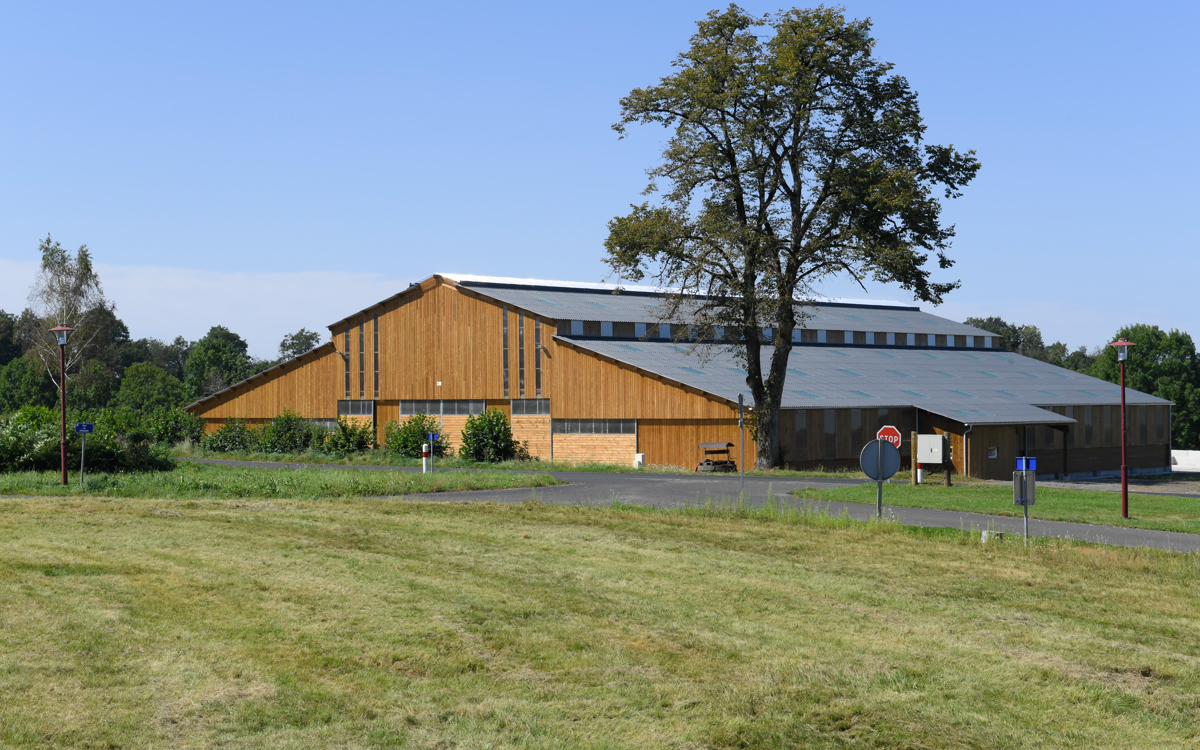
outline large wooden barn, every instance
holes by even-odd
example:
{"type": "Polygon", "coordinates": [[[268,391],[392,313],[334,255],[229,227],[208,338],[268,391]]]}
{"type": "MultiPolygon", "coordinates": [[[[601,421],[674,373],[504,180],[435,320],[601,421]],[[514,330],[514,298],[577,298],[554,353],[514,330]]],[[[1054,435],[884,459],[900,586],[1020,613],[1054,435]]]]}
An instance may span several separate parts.
{"type": "MultiPolygon", "coordinates": [[[[728,442],[752,460],[754,446],[738,426],[738,395],[751,404],[745,373],[729,350],[718,342],[697,347],[657,321],[660,300],[652,291],[592,284],[439,274],[328,326],[333,341],[188,406],[214,429],[231,416],[261,424],[288,408],[314,420],[372,420],[381,439],[383,424],[421,411],[438,416],[453,446],[470,414],[497,407],[509,415],[516,438],[527,441],[532,455],[543,459],[631,463],[639,452],[647,464],[695,465],[701,442],[728,442]]],[[[1120,469],[1120,391],[1110,383],[1001,350],[999,340],[987,332],[899,304],[828,302],[808,310],[796,334],[780,420],[786,464],[796,467],[849,465],[882,424],[896,425],[906,437],[912,432],[948,434],[957,473],[984,478],[1010,478],[1016,455],[1036,455],[1041,475],[1097,475],[1120,469]]],[[[1127,392],[1130,466],[1135,471],[1164,471],[1170,462],[1170,402],[1131,390],[1127,392]]],[[[906,440],[901,452],[907,463],[911,448],[906,440]]]]}

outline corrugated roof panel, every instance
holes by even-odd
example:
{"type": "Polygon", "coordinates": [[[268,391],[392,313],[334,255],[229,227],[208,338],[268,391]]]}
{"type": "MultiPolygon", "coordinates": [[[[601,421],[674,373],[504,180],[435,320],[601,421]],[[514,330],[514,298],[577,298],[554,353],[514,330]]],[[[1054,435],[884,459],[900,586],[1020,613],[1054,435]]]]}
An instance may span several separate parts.
{"type": "MultiPolygon", "coordinates": [[[[483,277],[446,275],[461,286],[504,303],[550,318],[571,320],[654,323],[662,316],[667,301],[643,288],[631,288],[618,294],[613,285],[603,285],[516,279],[497,279],[490,281],[483,277]]],[[[928,333],[932,331],[970,336],[993,336],[988,332],[896,303],[864,301],[831,301],[798,308],[798,327],[808,329],[906,333],[928,333]],[[896,309],[912,310],[911,316],[895,314],[896,309]]],[[[684,310],[680,317],[685,322],[688,316],[684,310]]]]}
{"type": "MultiPolygon", "coordinates": [[[[992,359],[988,372],[979,370],[975,360],[951,357],[931,361],[918,349],[893,349],[895,359],[878,357],[878,351],[868,348],[836,349],[814,345],[804,349],[804,370],[789,368],[782,408],[813,408],[813,400],[819,400],[822,408],[918,407],[961,421],[969,411],[975,423],[1014,424],[1066,424],[1074,421],[1046,410],[1038,404],[1071,405],[1119,405],[1119,391],[1108,383],[1074,372],[1070,377],[1089,390],[1043,391],[1025,372],[1046,379],[1057,367],[1015,355],[992,359]],[[804,382],[804,389],[794,388],[804,382]]],[[[728,347],[714,346],[694,353],[668,342],[638,341],[632,349],[618,341],[558,339],[565,343],[615,359],[736,403],[739,394],[752,403],[742,366],[728,347]]],[[[1129,389],[1127,399],[1130,404],[1167,404],[1164,400],[1129,389]]],[[[772,347],[762,348],[763,368],[769,367],[772,347]]]]}

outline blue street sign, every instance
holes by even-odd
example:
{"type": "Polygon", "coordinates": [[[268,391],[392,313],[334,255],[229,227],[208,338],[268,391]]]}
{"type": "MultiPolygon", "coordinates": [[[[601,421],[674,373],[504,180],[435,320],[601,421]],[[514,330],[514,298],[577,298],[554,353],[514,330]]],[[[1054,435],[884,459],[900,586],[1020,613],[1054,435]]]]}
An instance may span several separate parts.
{"type": "Polygon", "coordinates": [[[438,439],[438,434],[436,433],[429,433],[428,436],[429,442],[433,443],[434,441],[435,443],[438,439]]]}
{"type": "Polygon", "coordinates": [[[79,434],[90,434],[94,433],[94,423],[76,423],[75,428],[75,432],[79,434]]]}
{"type": "Polygon", "coordinates": [[[1021,471],[1025,470],[1032,471],[1036,471],[1036,457],[1016,457],[1016,470],[1021,471]],[[1028,461],[1028,467],[1024,466],[1026,461],[1028,461]]]}

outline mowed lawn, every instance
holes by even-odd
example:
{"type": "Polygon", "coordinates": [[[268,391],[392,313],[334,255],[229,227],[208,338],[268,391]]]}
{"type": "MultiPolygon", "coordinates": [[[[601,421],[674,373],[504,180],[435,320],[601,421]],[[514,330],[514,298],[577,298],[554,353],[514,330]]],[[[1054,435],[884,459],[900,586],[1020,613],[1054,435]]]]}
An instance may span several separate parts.
{"type": "MultiPolygon", "coordinates": [[[[1130,519],[1121,519],[1121,495],[1114,492],[1037,487],[1036,504],[1030,507],[1031,518],[1196,533],[1200,533],[1200,499],[1162,495],[1129,494],[1130,519]]],[[[955,484],[949,488],[934,484],[911,485],[899,484],[884,486],[884,505],[941,509],[1021,517],[1022,508],[1013,504],[1013,491],[1011,485],[971,484],[955,484]]],[[[876,484],[870,484],[824,490],[798,490],[792,495],[811,500],[876,504],[876,484]]]]}
{"type": "Polygon", "coordinates": [[[1018,541],[981,546],[976,535],[800,516],[448,503],[383,500],[175,500],[56,497],[0,500],[0,745],[12,747],[95,747],[730,748],[1197,747],[1200,736],[1200,560],[1185,555],[1040,541],[1027,551],[1018,541]]]}

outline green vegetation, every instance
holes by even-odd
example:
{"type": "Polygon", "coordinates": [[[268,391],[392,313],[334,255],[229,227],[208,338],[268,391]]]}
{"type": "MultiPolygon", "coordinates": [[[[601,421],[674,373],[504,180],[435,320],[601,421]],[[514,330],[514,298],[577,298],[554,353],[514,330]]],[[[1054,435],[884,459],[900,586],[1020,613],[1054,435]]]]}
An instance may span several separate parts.
{"type": "Polygon", "coordinates": [[[69,486],[61,486],[61,476],[55,471],[0,473],[0,495],[59,495],[170,499],[197,498],[272,498],[305,499],[396,496],[439,492],[546,487],[561,484],[548,475],[507,472],[436,472],[432,474],[398,471],[373,471],[306,468],[285,470],[252,469],[214,465],[185,463],[170,471],[147,473],[87,473],[85,486],[80,486],[78,473],[71,473],[69,486]]]}
{"type": "Polygon", "coordinates": [[[501,461],[529,460],[527,445],[515,439],[507,416],[501,409],[488,409],[477,415],[469,415],[462,433],[459,457],[479,462],[490,463],[501,461]]]}
{"type": "MultiPolygon", "coordinates": [[[[1037,489],[1037,504],[1031,507],[1031,516],[1040,519],[1196,533],[1200,533],[1200,498],[1188,498],[1165,495],[1129,495],[1130,519],[1120,518],[1120,495],[1114,492],[1048,488],[1043,486],[1037,489]]],[[[884,491],[884,504],[889,505],[941,509],[1020,517],[1023,509],[1013,505],[1011,485],[978,484],[947,487],[924,484],[915,487],[907,484],[886,485],[884,491]]],[[[822,490],[802,490],[792,493],[807,500],[867,503],[874,505],[877,495],[874,483],[859,486],[822,490]]]]}
{"type": "Polygon", "coordinates": [[[268,423],[256,428],[238,417],[228,418],[217,431],[205,434],[198,440],[201,450],[210,454],[221,455],[233,453],[256,453],[269,456],[271,460],[279,460],[280,456],[289,454],[324,455],[334,459],[375,449],[374,425],[366,421],[352,421],[340,416],[334,429],[328,430],[319,426],[287,409],[268,423]]]}
{"type": "MultiPolygon", "coordinates": [[[[395,455],[385,450],[375,450],[344,456],[339,456],[310,451],[302,453],[276,454],[252,451],[209,452],[202,445],[185,444],[176,447],[175,455],[180,458],[220,459],[321,464],[360,465],[421,466],[420,460],[395,455]]],[[[517,459],[491,463],[465,458],[448,456],[436,460],[437,467],[460,469],[481,469],[527,471],[575,471],[620,473],[693,474],[693,468],[670,465],[652,465],[636,468],[629,464],[618,464],[595,462],[572,462],[517,459]]],[[[863,474],[858,469],[818,467],[801,471],[784,469],[752,470],[746,472],[746,476],[767,477],[814,477],[863,479],[863,474]]],[[[979,481],[961,478],[955,475],[955,482],[968,482],[979,481]]],[[[902,479],[908,476],[908,472],[899,472],[895,479],[902,479]]]]}
{"type": "MultiPolygon", "coordinates": [[[[162,435],[187,428],[188,419],[172,420],[179,414],[139,414],[134,412],[105,410],[99,417],[81,412],[71,414],[70,422],[92,421],[96,432],[88,437],[87,465],[98,471],[142,471],[167,469],[174,465],[168,440],[162,435]]],[[[61,465],[61,413],[41,406],[26,406],[9,416],[0,418],[0,472],[58,469],[61,465]]],[[[67,433],[68,467],[78,469],[81,453],[81,437],[71,429],[67,433]]]]}
{"type": "Polygon", "coordinates": [[[398,502],[394,500],[240,501],[49,498],[0,501],[0,694],[0,745],[30,748],[224,746],[249,747],[739,748],[1194,747],[1200,738],[1200,619],[1200,564],[1194,556],[1038,541],[1027,551],[1017,541],[981,546],[974,535],[851,522],[802,514],[691,512],[398,502]]]}
{"type": "Polygon", "coordinates": [[[421,459],[423,447],[428,441],[429,434],[436,434],[438,439],[431,444],[431,452],[436,459],[446,455],[449,449],[447,436],[441,434],[440,419],[423,411],[408,418],[401,423],[396,420],[389,420],[384,427],[386,453],[397,458],[421,459]]]}

